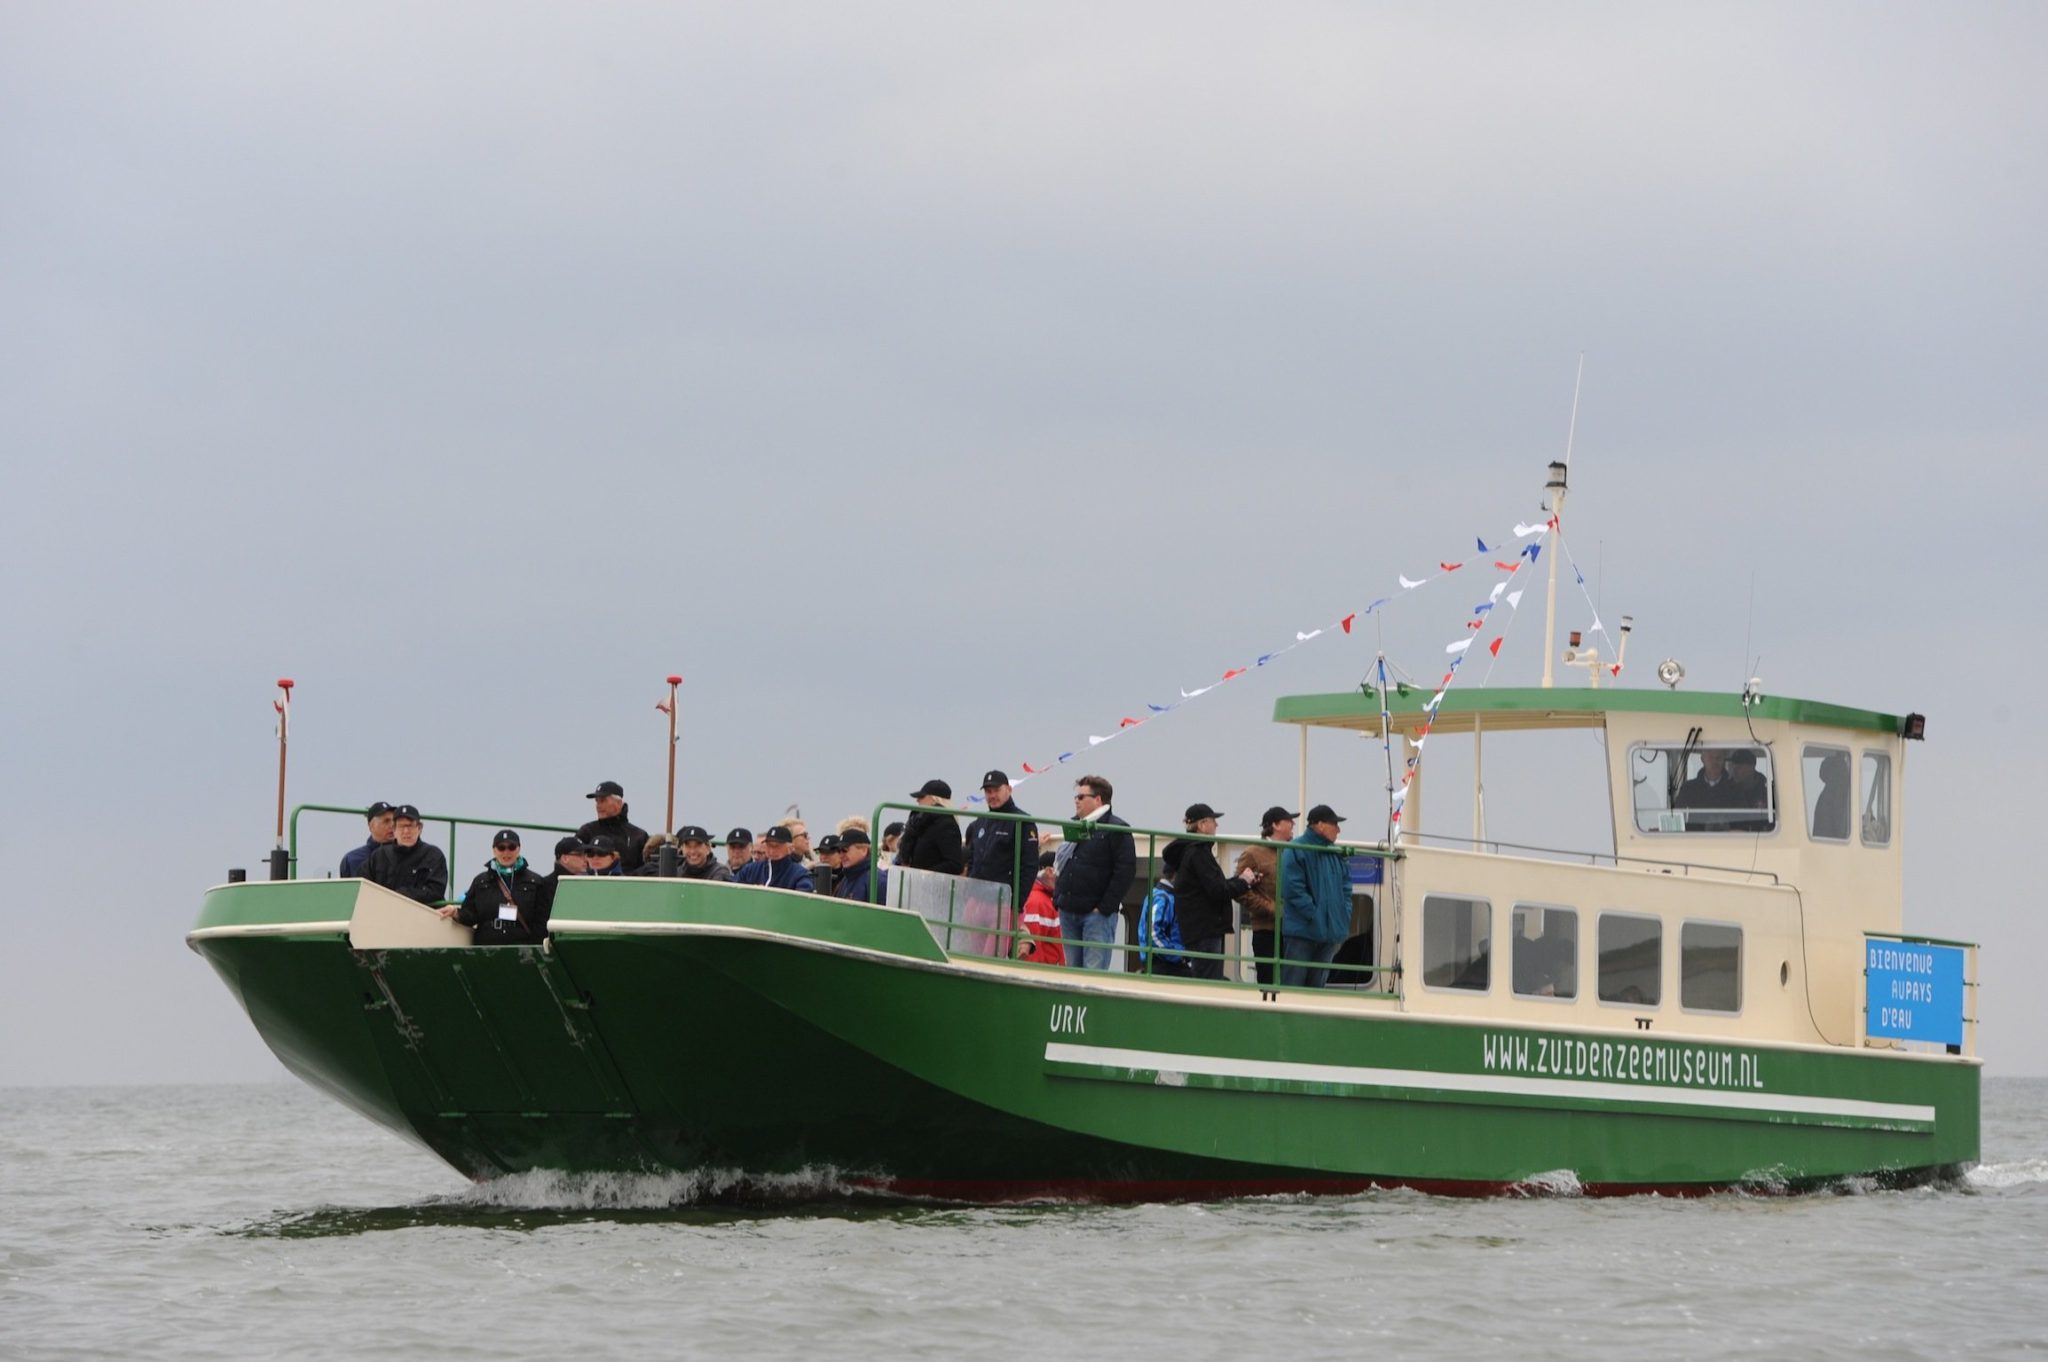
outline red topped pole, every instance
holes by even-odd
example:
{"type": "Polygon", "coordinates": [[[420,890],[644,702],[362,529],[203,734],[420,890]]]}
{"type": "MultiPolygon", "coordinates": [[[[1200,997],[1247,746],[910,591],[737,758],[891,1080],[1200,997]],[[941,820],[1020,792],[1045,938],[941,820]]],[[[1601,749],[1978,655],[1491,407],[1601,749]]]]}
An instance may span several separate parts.
{"type": "Polygon", "coordinates": [[[273,703],[278,716],[279,759],[276,834],[275,847],[284,848],[286,778],[289,714],[289,705],[294,682],[291,678],[281,678],[276,683],[282,692],[281,698],[273,703]]]}
{"type": "Polygon", "coordinates": [[[681,676],[672,674],[666,678],[670,691],[667,707],[669,724],[667,774],[668,793],[666,818],[662,829],[664,833],[672,833],[675,826],[675,775],[677,732],[677,689],[683,680],[681,676]]]}

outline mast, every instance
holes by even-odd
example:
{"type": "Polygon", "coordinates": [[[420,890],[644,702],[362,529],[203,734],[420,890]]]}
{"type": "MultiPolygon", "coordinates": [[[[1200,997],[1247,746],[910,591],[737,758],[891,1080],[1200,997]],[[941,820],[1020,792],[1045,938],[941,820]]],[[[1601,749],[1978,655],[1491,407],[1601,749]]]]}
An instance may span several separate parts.
{"type": "Polygon", "coordinates": [[[1549,464],[1549,478],[1545,491],[1553,527],[1548,548],[1551,554],[1547,590],[1543,648],[1544,662],[1542,688],[1552,688],[1554,684],[1555,624],[1558,555],[1556,542],[1561,532],[1561,518],[1567,490],[1567,464],[1560,461],[1549,464]]]}

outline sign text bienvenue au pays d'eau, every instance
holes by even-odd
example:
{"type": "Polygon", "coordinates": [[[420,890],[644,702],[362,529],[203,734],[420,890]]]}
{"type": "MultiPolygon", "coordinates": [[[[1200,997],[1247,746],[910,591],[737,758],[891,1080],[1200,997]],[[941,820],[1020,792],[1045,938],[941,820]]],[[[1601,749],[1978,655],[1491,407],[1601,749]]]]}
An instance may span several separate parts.
{"type": "Polygon", "coordinates": [[[1866,941],[1866,1031],[1869,1036],[1922,1041],[1960,1047],[1963,1040],[1964,1004],[1964,953],[1963,948],[1882,940],[1866,941]]]}

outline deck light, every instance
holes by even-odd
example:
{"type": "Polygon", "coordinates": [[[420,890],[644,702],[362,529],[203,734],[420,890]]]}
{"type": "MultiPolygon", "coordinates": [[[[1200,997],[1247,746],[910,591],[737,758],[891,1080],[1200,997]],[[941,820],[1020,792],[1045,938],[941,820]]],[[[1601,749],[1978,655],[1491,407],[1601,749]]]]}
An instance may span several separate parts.
{"type": "Polygon", "coordinates": [[[1925,715],[1918,713],[1910,713],[1900,721],[1900,733],[1903,740],[1924,740],[1925,732],[1925,715]]]}
{"type": "Polygon", "coordinates": [[[1674,690],[1685,675],[1685,669],[1676,659],[1668,658],[1660,662],[1656,670],[1656,678],[1669,688],[1674,690]]]}

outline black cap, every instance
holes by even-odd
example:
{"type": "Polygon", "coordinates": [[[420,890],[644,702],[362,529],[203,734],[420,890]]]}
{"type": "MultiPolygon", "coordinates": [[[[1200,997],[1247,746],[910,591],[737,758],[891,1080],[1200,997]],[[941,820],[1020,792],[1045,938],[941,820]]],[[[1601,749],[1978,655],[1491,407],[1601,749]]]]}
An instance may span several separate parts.
{"type": "Polygon", "coordinates": [[[395,812],[395,806],[387,802],[378,801],[371,804],[365,811],[366,821],[374,819],[385,814],[395,812]]]}
{"type": "Polygon", "coordinates": [[[891,822],[884,827],[884,836],[900,836],[904,830],[905,826],[904,822],[891,822]]]}
{"type": "Polygon", "coordinates": [[[1335,813],[1331,806],[1324,804],[1319,804],[1314,806],[1308,811],[1307,820],[1311,825],[1320,822],[1328,822],[1341,824],[1347,820],[1335,813]]]}
{"type": "Polygon", "coordinates": [[[944,799],[951,799],[952,791],[949,783],[941,779],[934,778],[926,781],[920,788],[912,793],[911,798],[919,798],[927,796],[934,796],[944,799]]]}
{"type": "Polygon", "coordinates": [[[777,825],[769,828],[762,835],[762,841],[786,845],[793,844],[793,836],[788,828],[777,825]]]}
{"type": "Polygon", "coordinates": [[[872,845],[869,834],[864,830],[857,828],[852,828],[839,835],[840,844],[842,848],[858,845],[872,845]]]}
{"type": "Polygon", "coordinates": [[[981,788],[985,790],[1010,784],[1009,777],[1002,771],[998,769],[992,769],[985,774],[981,782],[981,788]]]}
{"type": "Polygon", "coordinates": [[[397,820],[421,821],[421,816],[417,807],[409,804],[401,804],[391,810],[397,820]]]}
{"type": "Polygon", "coordinates": [[[521,846],[521,838],[516,831],[509,829],[502,829],[495,834],[492,841],[493,847],[508,846],[521,846]]]}
{"type": "Polygon", "coordinates": [[[1207,818],[1222,818],[1222,813],[1213,809],[1205,803],[1198,802],[1188,806],[1184,813],[1184,821],[1191,823],[1207,818]]]}
{"type": "Polygon", "coordinates": [[[724,840],[727,846],[739,845],[744,846],[750,846],[754,839],[750,830],[744,827],[735,827],[729,832],[724,840]]]}
{"type": "Polygon", "coordinates": [[[574,835],[569,835],[558,839],[554,846],[553,854],[558,859],[566,855],[583,854],[584,846],[580,839],[574,835]]]}
{"type": "Polygon", "coordinates": [[[584,796],[590,799],[595,799],[606,796],[624,797],[623,787],[615,781],[601,781],[595,790],[584,796]]]}
{"type": "Polygon", "coordinates": [[[679,843],[694,841],[709,844],[712,839],[707,830],[697,825],[685,825],[677,829],[674,839],[679,843]]]}
{"type": "Polygon", "coordinates": [[[1299,811],[1288,811],[1282,806],[1277,805],[1268,808],[1261,817],[1261,823],[1262,829],[1268,829],[1283,821],[1290,821],[1299,818],[1299,811]]]}
{"type": "Polygon", "coordinates": [[[594,836],[586,844],[586,852],[590,855],[615,855],[619,854],[609,838],[604,836],[594,836]]]}
{"type": "Polygon", "coordinates": [[[815,845],[815,849],[821,853],[829,853],[841,850],[842,840],[838,834],[826,834],[815,845]]]}

